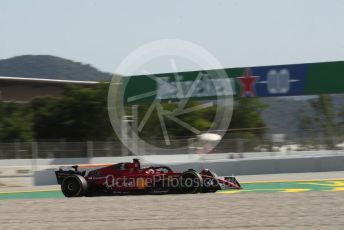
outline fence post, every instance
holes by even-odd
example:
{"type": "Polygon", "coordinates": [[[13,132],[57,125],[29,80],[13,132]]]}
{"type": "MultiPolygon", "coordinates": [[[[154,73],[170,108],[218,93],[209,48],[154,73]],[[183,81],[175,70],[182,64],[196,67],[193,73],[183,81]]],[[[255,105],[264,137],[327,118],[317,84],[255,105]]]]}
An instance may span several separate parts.
{"type": "Polygon", "coordinates": [[[139,156],[138,139],[138,105],[136,104],[137,105],[132,105],[132,129],[131,138],[132,150],[135,156],[137,153],[139,156]]]}
{"type": "Polygon", "coordinates": [[[31,144],[32,152],[32,170],[33,172],[37,171],[37,164],[38,152],[37,143],[33,141],[31,144]]]}
{"type": "Polygon", "coordinates": [[[107,146],[106,149],[107,147],[106,156],[109,157],[112,155],[112,143],[109,139],[106,143],[107,146]]]}
{"type": "Polygon", "coordinates": [[[122,126],[121,127],[121,133],[122,149],[122,156],[127,156],[129,155],[127,147],[128,145],[128,139],[129,139],[128,135],[128,131],[127,126],[128,126],[127,121],[128,123],[127,117],[126,119],[123,115],[121,123],[122,126]]]}
{"type": "Polygon", "coordinates": [[[16,159],[20,159],[21,158],[20,153],[20,143],[18,140],[14,142],[15,157],[16,159]]]}
{"type": "Polygon", "coordinates": [[[93,146],[93,142],[91,141],[87,141],[87,156],[88,158],[92,158],[93,157],[93,153],[94,149],[93,146]]]}
{"type": "Polygon", "coordinates": [[[235,139],[237,140],[237,153],[243,153],[243,140],[240,138],[235,139]]]}

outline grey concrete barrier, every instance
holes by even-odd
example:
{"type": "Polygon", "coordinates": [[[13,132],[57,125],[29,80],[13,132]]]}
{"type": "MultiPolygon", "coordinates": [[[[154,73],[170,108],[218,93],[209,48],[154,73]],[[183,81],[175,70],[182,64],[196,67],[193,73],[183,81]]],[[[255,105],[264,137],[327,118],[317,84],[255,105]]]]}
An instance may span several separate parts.
{"type": "Polygon", "coordinates": [[[47,170],[43,170],[34,172],[34,184],[35,186],[50,185],[57,185],[57,181],[55,175],[55,170],[53,169],[45,169],[47,170]]]}
{"type": "Polygon", "coordinates": [[[272,159],[230,160],[215,162],[197,162],[178,164],[168,164],[172,169],[177,170],[184,170],[190,168],[192,168],[196,170],[200,170],[206,168],[214,171],[220,175],[249,175],[270,174],[293,173],[316,172],[344,171],[344,156],[330,156],[328,157],[304,158],[294,158],[272,159]]]}

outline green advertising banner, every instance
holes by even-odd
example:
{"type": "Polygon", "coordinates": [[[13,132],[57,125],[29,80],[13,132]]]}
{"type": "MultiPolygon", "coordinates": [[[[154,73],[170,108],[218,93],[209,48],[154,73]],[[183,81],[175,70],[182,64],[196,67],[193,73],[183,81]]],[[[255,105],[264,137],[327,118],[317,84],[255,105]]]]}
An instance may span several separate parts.
{"type": "Polygon", "coordinates": [[[221,70],[206,70],[186,72],[135,76],[123,78],[124,94],[124,103],[129,104],[135,104],[149,102],[154,100],[171,101],[187,98],[195,100],[206,100],[233,95],[235,97],[258,97],[289,96],[327,94],[344,93],[344,61],[336,62],[313,63],[305,64],[283,65],[241,68],[232,68],[221,70]]]}

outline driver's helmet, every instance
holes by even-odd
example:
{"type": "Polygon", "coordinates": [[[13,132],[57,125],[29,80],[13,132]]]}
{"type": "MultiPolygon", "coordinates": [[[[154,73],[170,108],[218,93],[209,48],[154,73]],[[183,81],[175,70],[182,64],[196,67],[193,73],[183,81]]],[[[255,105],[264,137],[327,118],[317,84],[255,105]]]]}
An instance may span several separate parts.
{"type": "Polygon", "coordinates": [[[134,160],[133,158],[133,162],[135,169],[139,170],[141,167],[139,159],[135,158],[134,160]]]}

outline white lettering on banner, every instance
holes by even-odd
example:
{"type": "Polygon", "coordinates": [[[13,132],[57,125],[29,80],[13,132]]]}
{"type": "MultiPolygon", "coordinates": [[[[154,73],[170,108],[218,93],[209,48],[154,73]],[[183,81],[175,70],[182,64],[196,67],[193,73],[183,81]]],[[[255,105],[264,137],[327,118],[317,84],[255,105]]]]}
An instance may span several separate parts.
{"type": "Polygon", "coordinates": [[[183,79],[179,77],[179,81],[170,81],[170,77],[161,77],[157,83],[157,96],[156,98],[161,100],[178,99],[193,97],[199,98],[204,97],[229,96],[233,94],[235,88],[233,79],[228,78],[222,79],[209,79],[208,74],[200,73],[195,81],[182,81],[183,79]]]}

